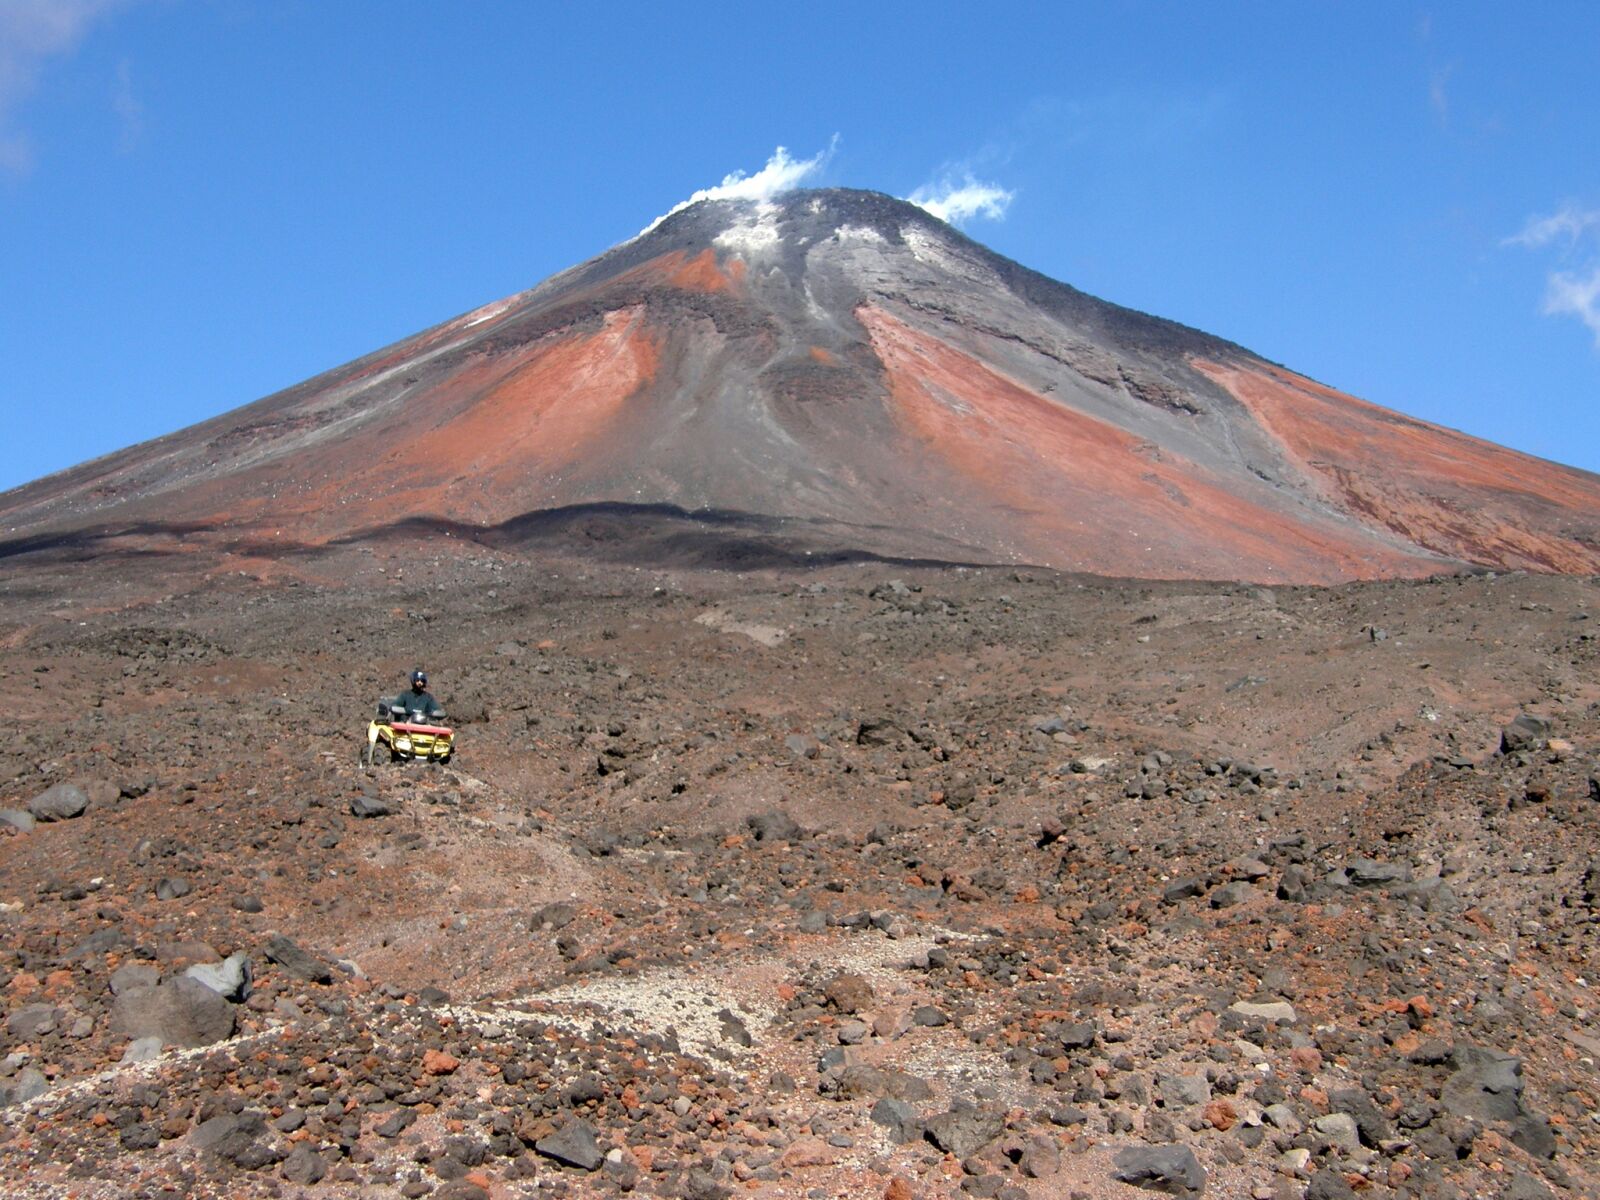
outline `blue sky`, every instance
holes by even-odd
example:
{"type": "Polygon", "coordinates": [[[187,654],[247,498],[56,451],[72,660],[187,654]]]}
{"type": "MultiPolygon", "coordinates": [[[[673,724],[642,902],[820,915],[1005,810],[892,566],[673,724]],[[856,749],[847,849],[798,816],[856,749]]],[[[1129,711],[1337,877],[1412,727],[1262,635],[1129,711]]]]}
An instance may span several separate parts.
{"type": "Polygon", "coordinates": [[[967,217],[965,231],[1019,261],[1097,295],[1202,328],[1363,398],[1549,458],[1600,471],[1600,4],[939,4],[557,4],[381,0],[0,0],[0,398],[10,429],[0,489],[236,407],[593,256],[732,171],[758,172],[780,144],[799,160],[822,156],[805,181],[905,194],[969,179],[1010,194],[1002,214],[967,217]]]}

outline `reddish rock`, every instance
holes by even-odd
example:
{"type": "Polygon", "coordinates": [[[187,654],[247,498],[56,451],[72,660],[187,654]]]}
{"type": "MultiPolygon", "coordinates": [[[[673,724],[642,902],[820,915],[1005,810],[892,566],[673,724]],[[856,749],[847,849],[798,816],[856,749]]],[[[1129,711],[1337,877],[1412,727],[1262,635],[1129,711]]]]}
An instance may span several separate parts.
{"type": "Polygon", "coordinates": [[[822,1139],[817,1137],[803,1137],[790,1144],[780,1160],[785,1167],[797,1168],[823,1166],[834,1162],[838,1153],[822,1139]]]}
{"type": "Polygon", "coordinates": [[[1299,1071],[1310,1074],[1322,1069],[1323,1059],[1320,1050],[1313,1046],[1298,1046],[1291,1049],[1289,1055],[1291,1064],[1299,1071]]]}
{"type": "Polygon", "coordinates": [[[426,1074],[436,1076],[448,1075],[454,1073],[460,1066],[459,1059],[448,1053],[440,1050],[429,1048],[424,1054],[422,1060],[422,1068],[426,1074]]]}

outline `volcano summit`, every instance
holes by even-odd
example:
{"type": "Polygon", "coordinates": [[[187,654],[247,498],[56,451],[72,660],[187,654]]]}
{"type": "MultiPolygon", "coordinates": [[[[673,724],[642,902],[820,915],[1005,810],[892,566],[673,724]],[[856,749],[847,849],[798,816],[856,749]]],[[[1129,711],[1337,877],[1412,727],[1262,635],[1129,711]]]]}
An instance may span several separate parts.
{"type": "Polygon", "coordinates": [[[1321,583],[1449,572],[1467,564],[1572,574],[1600,571],[1600,479],[1354,400],[1209,335],[1098,300],[999,257],[913,205],[871,192],[797,190],[772,202],[705,200],[668,217],[637,238],[542,283],[234,412],[0,495],[10,548],[184,543],[189,550],[296,549],[436,528],[502,544],[544,538],[605,537],[615,553],[649,557],[847,554],[974,562],[1023,562],[1121,576],[1321,583]]]}

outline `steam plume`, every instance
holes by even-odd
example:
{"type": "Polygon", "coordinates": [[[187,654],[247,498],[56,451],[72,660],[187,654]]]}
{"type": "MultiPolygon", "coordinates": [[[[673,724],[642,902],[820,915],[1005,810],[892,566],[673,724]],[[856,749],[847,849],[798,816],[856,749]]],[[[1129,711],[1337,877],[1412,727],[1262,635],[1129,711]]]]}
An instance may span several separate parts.
{"type": "Polygon", "coordinates": [[[674,214],[704,200],[751,200],[764,203],[785,192],[792,190],[823,167],[832,155],[838,143],[837,133],[830,141],[829,146],[810,158],[798,160],[791,157],[787,149],[780,144],[762,168],[751,176],[739,169],[725,176],[719,185],[699,190],[650,223],[640,234],[647,233],[674,214]]]}
{"type": "Polygon", "coordinates": [[[1015,194],[995,184],[978,181],[968,172],[959,183],[950,177],[918,187],[907,199],[939,219],[958,225],[975,216],[998,220],[1002,219],[1015,194]]]}

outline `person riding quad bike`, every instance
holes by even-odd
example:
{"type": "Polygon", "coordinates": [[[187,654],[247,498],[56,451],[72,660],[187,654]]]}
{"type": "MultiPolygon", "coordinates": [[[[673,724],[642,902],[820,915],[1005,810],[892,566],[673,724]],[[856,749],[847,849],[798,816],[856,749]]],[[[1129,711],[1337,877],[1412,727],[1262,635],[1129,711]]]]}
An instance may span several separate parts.
{"type": "Polygon", "coordinates": [[[393,700],[380,700],[376,717],[369,725],[366,741],[360,754],[363,766],[374,767],[386,757],[392,762],[422,759],[430,763],[448,762],[453,752],[453,730],[441,724],[446,714],[428,691],[426,674],[419,669],[412,672],[410,691],[393,700]]]}
{"type": "Polygon", "coordinates": [[[410,691],[401,695],[391,703],[393,708],[404,710],[408,717],[416,720],[425,721],[437,715],[442,715],[444,710],[427,690],[427,675],[422,669],[412,671],[410,678],[410,691]]]}

